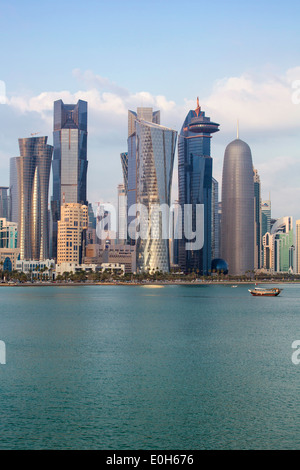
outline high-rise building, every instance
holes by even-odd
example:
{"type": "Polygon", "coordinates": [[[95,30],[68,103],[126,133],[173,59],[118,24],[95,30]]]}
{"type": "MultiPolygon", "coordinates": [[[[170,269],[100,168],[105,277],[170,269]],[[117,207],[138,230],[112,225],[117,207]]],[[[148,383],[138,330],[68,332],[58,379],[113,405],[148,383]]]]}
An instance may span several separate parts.
{"type": "Polygon", "coordinates": [[[228,264],[229,275],[242,275],[249,271],[254,271],[254,190],[253,167],[251,151],[249,145],[237,137],[237,139],[227,145],[224,156],[222,182],[222,204],[221,243],[222,251],[221,256],[228,264]]]}
{"type": "Polygon", "coordinates": [[[179,243],[179,266],[186,272],[198,272],[196,273],[207,275],[211,268],[211,263],[212,201],[212,178],[211,135],[219,130],[219,124],[210,121],[210,118],[205,116],[205,112],[201,111],[198,98],[196,110],[190,110],[184,122],[179,136],[178,145],[178,173],[179,203],[181,207],[183,220],[184,220],[185,205],[189,204],[192,208],[191,223],[193,232],[196,230],[196,205],[204,205],[204,243],[202,249],[186,250],[186,245],[187,239],[183,236],[179,243]]]}
{"type": "Polygon", "coordinates": [[[18,184],[17,161],[17,157],[11,157],[10,160],[10,172],[9,195],[9,219],[13,222],[18,223],[19,217],[19,199],[18,184]]]}
{"type": "Polygon", "coordinates": [[[270,200],[266,200],[261,202],[261,216],[262,220],[261,224],[262,230],[261,229],[263,237],[267,232],[271,233],[271,202],[270,200]]]}
{"type": "Polygon", "coordinates": [[[121,244],[125,244],[127,240],[127,201],[125,185],[123,184],[119,184],[118,187],[118,218],[117,233],[118,243],[121,244]]]}
{"type": "Polygon", "coordinates": [[[300,274],[300,219],[296,220],[296,241],[295,245],[296,253],[296,260],[295,267],[296,271],[294,271],[298,274],[300,274]]]}
{"type": "Polygon", "coordinates": [[[261,187],[260,178],[257,170],[253,168],[254,188],[254,211],[255,223],[254,230],[255,228],[254,243],[254,269],[261,269],[262,247],[262,232],[261,221],[262,217],[261,210],[261,187]]]}
{"type": "Polygon", "coordinates": [[[82,205],[87,205],[87,169],[88,165],[87,156],[87,102],[79,100],[76,105],[72,104],[64,104],[62,100],[54,101],[54,124],[53,139],[54,147],[52,167],[53,175],[53,193],[51,201],[52,220],[51,249],[52,257],[56,258],[57,254],[57,221],[60,220],[60,208],[63,203],[78,203],[82,205]]]}
{"type": "Polygon", "coordinates": [[[16,158],[17,171],[18,177],[19,210],[18,233],[18,246],[20,249],[20,259],[44,260],[49,258],[49,237],[48,214],[48,197],[51,162],[53,147],[47,144],[47,137],[19,138],[20,157],[16,158]]]}
{"type": "Polygon", "coordinates": [[[88,227],[88,206],[75,203],[66,203],[61,205],[61,219],[58,223],[58,233],[57,256],[57,264],[64,263],[70,263],[81,264],[84,255],[85,243],[85,233],[88,227]]]}
{"type": "MultiPolygon", "coordinates": [[[[137,203],[137,196],[136,191],[138,174],[137,176],[138,153],[138,143],[136,133],[136,120],[143,120],[147,122],[152,122],[160,125],[160,111],[153,112],[153,109],[149,107],[139,107],[136,112],[129,110],[128,113],[128,152],[121,154],[121,159],[122,163],[124,184],[127,192],[127,212],[131,206],[137,203]],[[126,170],[127,172],[127,183],[126,180],[126,170]]],[[[129,224],[134,218],[133,216],[128,216],[127,224],[129,224]]],[[[134,240],[128,240],[130,244],[134,244],[134,240]]]]}
{"type": "Polygon", "coordinates": [[[132,209],[132,204],[140,204],[140,209],[134,211],[133,219],[139,219],[139,227],[143,227],[142,234],[137,226],[131,227],[131,220],[128,216],[128,227],[130,238],[136,240],[137,272],[156,271],[168,272],[170,268],[169,239],[169,214],[173,168],[177,132],[154,122],[150,122],[141,118],[147,118],[159,119],[159,111],[153,114],[151,107],[147,114],[144,107],[142,112],[138,107],[138,114],[134,121],[134,132],[129,136],[128,165],[128,210],[132,209]],[[162,214],[160,210],[162,206],[167,209],[167,214],[162,214]]]}
{"type": "Polygon", "coordinates": [[[128,152],[124,152],[120,154],[122,168],[123,174],[123,178],[124,186],[126,194],[127,196],[128,184],[128,152]]]}
{"type": "Polygon", "coordinates": [[[219,258],[220,238],[220,232],[219,211],[218,188],[218,183],[216,179],[212,177],[212,195],[211,202],[212,200],[211,215],[212,224],[211,245],[211,260],[219,258]]]}
{"type": "Polygon", "coordinates": [[[0,218],[4,218],[8,219],[9,217],[9,204],[8,187],[0,187],[0,218]]]}
{"type": "Polygon", "coordinates": [[[288,272],[292,273],[295,271],[294,260],[294,256],[295,248],[294,244],[293,225],[292,217],[286,216],[276,220],[271,229],[271,233],[267,232],[263,237],[263,257],[264,263],[263,268],[271,273],[282,272],[288,272]]]}
{"type": "Polygon", "coordinates": [[[11,222],[4,218],[0,218],[0,248],[15,249],[17,248],[17,224],[13,222],[11,222]]]}

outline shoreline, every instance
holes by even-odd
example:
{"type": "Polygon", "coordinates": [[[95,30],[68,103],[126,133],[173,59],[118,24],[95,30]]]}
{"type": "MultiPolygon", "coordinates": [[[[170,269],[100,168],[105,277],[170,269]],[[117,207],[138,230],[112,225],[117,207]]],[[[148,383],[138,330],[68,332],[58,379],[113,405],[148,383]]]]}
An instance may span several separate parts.
{"type": "Polygon", "coordinates": [[[203,285],[207,286],[220,285],[229,285],[231,286],[259,284],[300,284],[300,280],[290,281],[292,280],[266,281],[268,280],[260,281],[252,281],[199,281],[198,282],[192,281],[162,281],[140,282],[124,282],[120,281],[112,282],[45,282],[23,283],[0,283],[0,287],[67,287],[90,286],[132,286],[151,287],[180,286],[199,286],[203,285]]]}

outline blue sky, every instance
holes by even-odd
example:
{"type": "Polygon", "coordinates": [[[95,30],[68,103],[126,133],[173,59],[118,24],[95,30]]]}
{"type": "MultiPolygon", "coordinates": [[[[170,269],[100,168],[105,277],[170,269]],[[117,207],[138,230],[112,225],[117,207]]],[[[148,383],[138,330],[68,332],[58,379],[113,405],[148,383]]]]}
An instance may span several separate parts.
{"type": "MultiPolygon", "coordinates": [[[[51,2],[10,0],[0,2],[0,18],[1,56],[0,79],[6,83],[7,103],[0,106],[0,185],[8,184],[9,158],[18,154],[18,137],[29,136],[31,132],[40,132],[48,136],[52,144],[52,102],[60,97],[67,103],[81,98],[89,101],[89,129],[88,152],[89,165],[88,192],[90,201],[112,201],[116,196],[116,186],[122,179],[119,153],[127,149],[127,110],[143,105],[161,109],[161,123],[179,131],[189,109],[194,107],[198,95],[202,107],[213,120],[220,123],[220,132],[213,137],[214,176],[221,182],[223,156],[226,145],[235,137],[236,119],[240,120],[240,136],[251,146],[254,164],[261,176],[263,199],[271,192],[273,216],[277,217],[287,215],[300,218],[297,199],[300,195],[300,105],[292,104],[293,82],[300,79],[300,36],[299,31],[300,3],[295,1],[238,2],[234,1],[150,1],[71,1],[51,2]]],[[[176,167],[174,177],[174,195],[176,191],[176,167]]]]}

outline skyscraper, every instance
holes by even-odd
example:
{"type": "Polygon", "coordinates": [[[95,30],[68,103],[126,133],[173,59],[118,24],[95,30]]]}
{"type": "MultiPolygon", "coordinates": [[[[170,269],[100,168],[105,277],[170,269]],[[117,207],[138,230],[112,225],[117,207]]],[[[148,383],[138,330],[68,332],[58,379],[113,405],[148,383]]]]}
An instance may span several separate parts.
{"type": "Polygon", "coordinates": [[[57,255],[57,222],[60,218],[60,208],[62,203],[78,203],[83,205],[87,205],[87,169],[88,165],[87,158],[87,102],[79,100],[76,105],[72,104],[64,104],[62,100],[54,101],[54,128],[53,137],[54,147],[52,167],[53,173],[53,193],[51,202],[52,220],[51,253],[55,259],[57,255]]]}
{"type": "Polygon", "coordinates": [[[299,274],[300,274],[300,220],[298,220],[300,219],[296,220],[296,259],[296,273],[299,274]]]}
{"type": "Polygon", "coordinates": [[[19,194],[18,184],[17,161],[17,157],[11,157],[10,160],[10,172],[9,195],[9,219],[13,222],[18,223],[19,217],[19,194]]]}
{"type": "Polygon", "coordinates": [[[212,260],[216,258],[219,258],[220,238],[219,206],[218,193],[219,193],[218,188],[218,183],[216,179],[212,178],[212,214],[211,218],[212,222],[211,248],[212,252],[211,256],[212,260]]]}
{"type": "Polygon", "coordinates": [[[118,188],[118,218],[117,223],[118,221],[117,230],[117,235],[118,243],[123,244],[125,244],[127,240],[127,213],[126,194],[125,185],[123,184],[119,184],[117,190],[118,188]]]}
{"type": "Polygon", "coordinates": [[[254,261],[254,265],[255,269],[261,269],[262,253],[262,239],[261,216],[261,187],[260,178],[257,170],[253,168],[254,188],[254,198],[255,210],[254,208],[255,214],[254,213],[255,221],[255,231],[254,250],[254,254],[255,258],[254,261]]]}
{"type": "Polygon", "coordinates": [[[48,196],[51,162],[53,147],[47,144],[47,137],[33,137],[19,139],[20,157],[16,158],[18,178],[19,208],[18,237],[18,245],[20,249],[20,259],[44,260],[49,258],[49,237],[48,214],[48,196]]]}
{"type": "Polygon", "coordinates": [[[266,235],[264,234],[271,231],[271,200],[266,200],[261,202],[261,208],[262,222],[261,227],[262,225],[262,236],[266,235]]]}
{"type": "Polygon", "coordinates": [[[168,210],[167,219],[160,213],[160,206],[165,205],[169,209],[170,203],[173,167],[177,132],[153,122],[149,122],[142,119],[135,119],[135,131],[128,140],[132,142],[134,137],[135,152],[128,151],[129,161],[135,162],[132,166],[128,166],[128,209],[132,208],[132,204],[140,204],[145,210],[136,211],[132,218],[137,218],[137,212],[140,212],[139,219],[139,226],[144,227],[146,232],[137,237],[136,242],[137,272],[156,271],[168,272],[170,268],[168,210]],[[130,206],[129,199],[130,190],[132,197],[130,206]]]}
{"type": "MultiPolygon", "coordinates": [[[[138,107],[136,112],[129,110],[128,113],[128,152],[121,155],[124,183],[127,194],[127,210],[138,201],[136,192],[137,184],[137,172],[138,144],[136,134],[136,124],[137,120],[143,120],[147,122],[160,124],[160,111],[153,112],[153,109],[149,107],[138,107]],[[126,179],[126,170],[127,172],[127,182],[126,179]]],[[[128,216],[128,225],[134,217],[128,216]]],[[[129,243],[133,244],[133,240],[129,240],[129,243]]]]}
{"type": "Polygon", "coordinates": [[[179,242],[179,266],[186,272],[192,271],[207,275],[211,268],[211,241],[212,219],[211,211],[212,209],[212,163],[210,143],[211,141],[211,134],[219,131],[219,124],[210,121],[210,118],[205,116],[205,112],[201,111],[198,98],[196,110],[190,110],[184,122],[179,136],[178,145],[178,171],[179,203],[181,207],[183,219],[184,217],[184,206],[188,204],[192,205],[192,228],[194,232],[196,228],[195,222],[196,205],[204,205],[204,244],[201,249],[193,250],[186,250],[186,238],[184,237],[179,242]]]}
{"type": "Polygon", "coordinates": [[[221,243],[222,251],[221,256],[228,264],[229,274],[236,275],[240,275],[246,272],[254,270],[254,190],[253,167],[251,151],[249,145],[238,138],[226,146],[223,165],[222,188],[222,211],[221,234],[222,239],[221,243]]]}
{"type": "Polygon", "coordinates": [[[70,263],[81,264],[82,262],[85,240],[84,234],[88,227],[88,206],[75,203],[67,203],[61,205],[61,219],[58,223],[58,241],[57,260],[57,264],[64,263],[70,263]]]}
{"type": "Polygon", "coordinates": [[[4,218],[8,219],[9,217],[9,204],[8,187],[0,187],[0,218],[4,218]]]}

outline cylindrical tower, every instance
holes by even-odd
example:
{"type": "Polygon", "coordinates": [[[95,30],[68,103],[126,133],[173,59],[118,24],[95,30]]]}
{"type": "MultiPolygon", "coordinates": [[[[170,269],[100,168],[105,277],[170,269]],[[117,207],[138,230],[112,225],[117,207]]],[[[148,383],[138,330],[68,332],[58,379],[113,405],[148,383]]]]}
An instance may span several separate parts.
{"type": "Polygon", "coordinates": [[[249,145],[238,138],[226,147],[223,166],[222,189],[222,204],[221,235],[222,257],[228,264],[229,275],[239,275],[254,269],[254,192],[253,167],[251,151],[249,145]]]}

